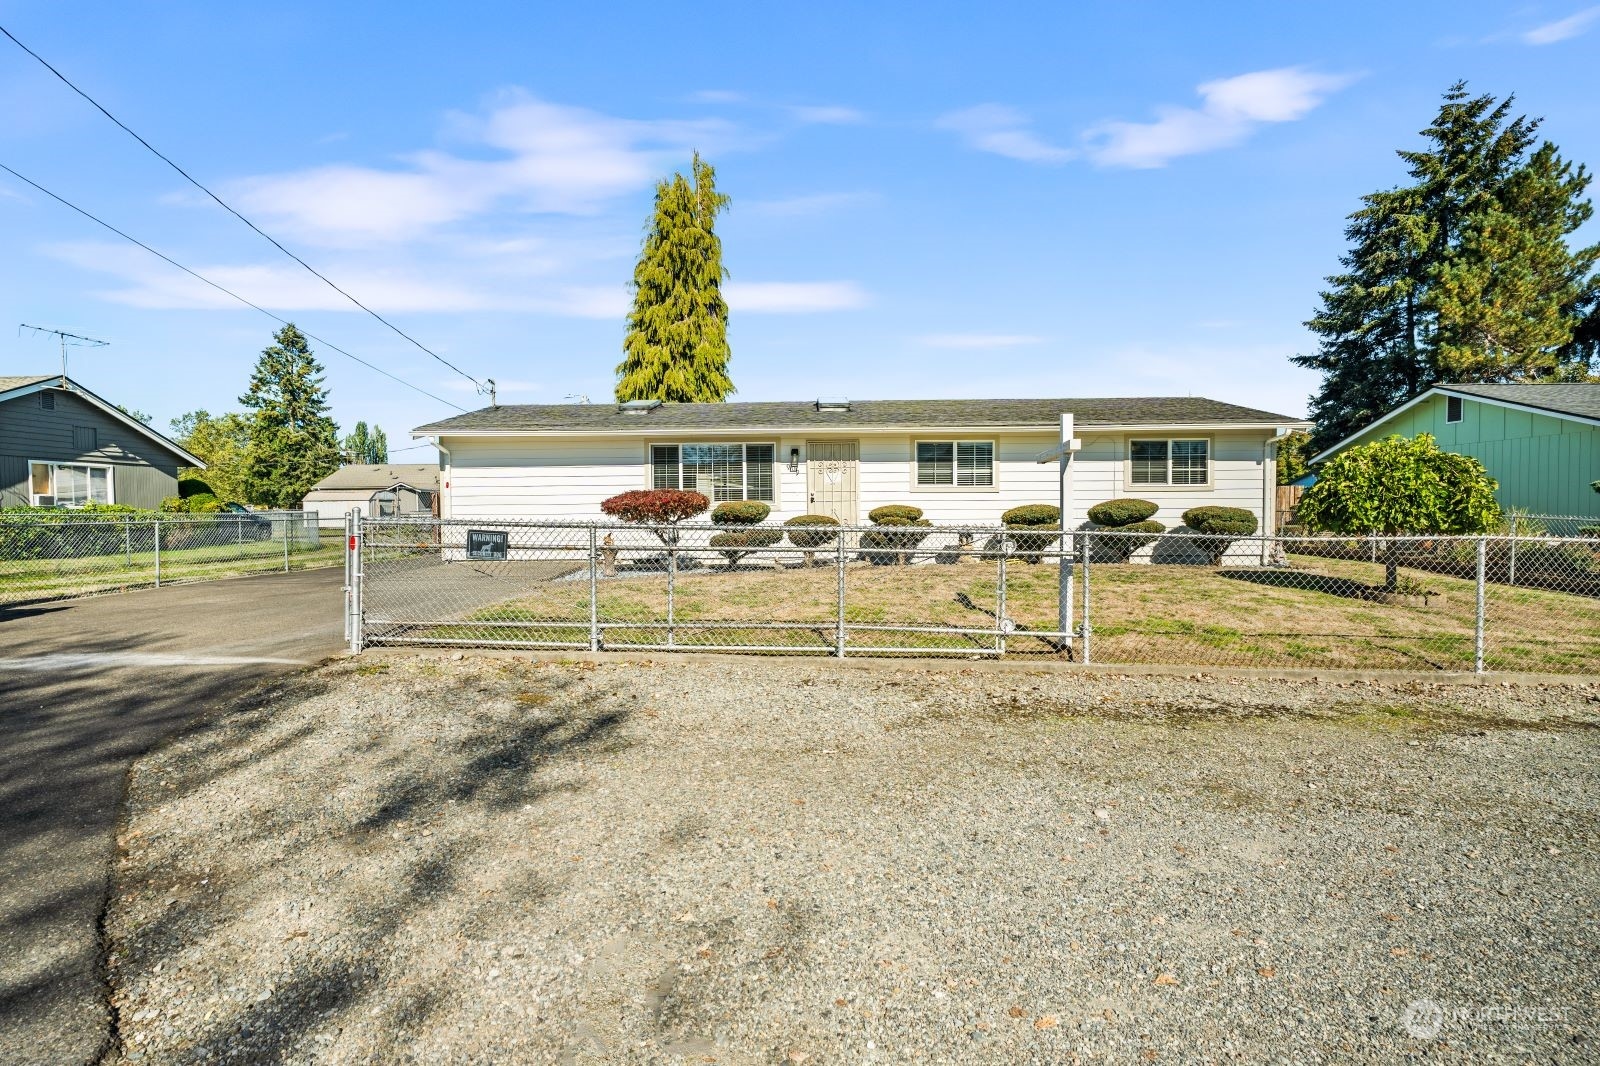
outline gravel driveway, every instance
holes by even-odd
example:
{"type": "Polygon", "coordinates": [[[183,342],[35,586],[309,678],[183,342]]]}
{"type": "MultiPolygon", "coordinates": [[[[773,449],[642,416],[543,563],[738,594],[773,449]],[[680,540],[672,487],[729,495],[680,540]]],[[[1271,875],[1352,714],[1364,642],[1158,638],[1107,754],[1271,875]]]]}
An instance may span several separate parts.
{"type": "Polygon", "coordinates": [[[1594,1060],[1600,990],[1596,898],[1598,686],[1496,687],[1096,675],[1026,668],[709,658],[594,663],[393,654],[337,664],[294,678],[137,765],[108,929],[122,1040],[131,1061],[696,1062],[700,1063],[1201,1061],[1594,1060]]]}

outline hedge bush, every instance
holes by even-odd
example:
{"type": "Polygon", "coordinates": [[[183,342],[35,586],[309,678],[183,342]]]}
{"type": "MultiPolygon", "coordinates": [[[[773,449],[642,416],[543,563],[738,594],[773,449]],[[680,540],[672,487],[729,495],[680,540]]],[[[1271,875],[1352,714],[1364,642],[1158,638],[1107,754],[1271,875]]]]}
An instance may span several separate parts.
{"type": "Polygon", "coordinates": [[[1231,544],[1240,537],[1254,534],[1258,527],[1257,517],[1251,512],[1241,508],[1218,506],[1203,506],[1186,510],[1182,516],[1184,525],[1197,532],[1205,535],[1199,538],[1199,547],[1209,555],[1213,565],[1219,565],[1231,544]]]}
{"type": "Polygon", "coordinates": [[[764,521],[770,514],[771,508],[768,504],[758,501],[727,501],[717,505],[711,514],[711,521],[716,524],[753,525],[764,521]]]}
{"type": "MultiPolygon", "coordinates": [[[[891,513],[874,520],[874,528],[862,533],[860,541],[864,559],[874,565],[908,564],[911,552],[931,533],[932,522],[918,517],[913,519],[891,513]]],[[[922,513],[920,509],[905,506],[901,511],[914,511],[919,517],[922,513]]],[[[875,516],[891,508],[877,508],[868,517],[875,516]]]]}
{"type": "Polygon", "coordinates": [[[1151,519],[1114,528],[1117,536],[1106,538],[1100,542],[1119,557],[1119,561],[1126,563],[1137,550],[1156,541],[1166,528],[1163,523],[1151,519]]]}
{"type": "Polygon", "coordinates": [[[1012,527],[1046,526],[1059,529],[1060,517],[1060,509],[1054,505],[1044,504],[1027,504],[1012,508],[1003,513],[1001,517],[1002,524],[1012,527]]]}
{"type": "Polygon", "coordinates": [[[201,495],[216,495],[214,489],[205,481],[197,477],[189,477],[178,478],[179,497],[184,498],[201,495]]]}
{"type": "Polygon", "coordinates": [[[870,522],[876,525],[895,524],[910,524],[922,519],[924,513],[921,508],[909,505],[892,504],[878,507],[869,512],[868,518],[870,522]]]}
{"type": "Polygon", "coordinates": [[[657,490],[635,490],[605,499],[600,506],[603,513],[629,523],[644,524],[673,524],[703,513],[709,508],[711,501],[704,495],[694,491],[661,489],[657,490]]]}
{"type": "Polygon", "coordinates": [[[1147,521],[1153,517],[1159,509],[1159,505],[1151,501],[1134,498],[1118,498],[1098,504],[1088,510],[1087,515],[1095,525],[1110,528],[1123,528],[1147,521]]]}
{"type": "Polygon", "coordinates": [[[783,539],[784,531],[776,527],[766,527],[716,533],[710,539],[710,546],[719,550],[727,560],[727,569],[731,570],[752,550],[774,546],[783,539]]]}
{"type": "Polygon", "coordinates": [[[783,523],[790,542],[796,547],[802,549],[806,566],[815,566],[815,549],[832,543],[837,539],[839,522],[831,516],[808,514],[790,518],[783,523]]]}

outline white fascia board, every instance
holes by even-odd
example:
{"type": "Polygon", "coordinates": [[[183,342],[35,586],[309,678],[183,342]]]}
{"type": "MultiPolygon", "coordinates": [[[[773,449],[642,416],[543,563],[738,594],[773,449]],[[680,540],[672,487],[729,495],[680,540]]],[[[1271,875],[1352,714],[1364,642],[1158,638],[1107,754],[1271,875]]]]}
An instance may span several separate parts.
{"type": "MultiPolygon", "coordinates": [[[[815,436],[862,436],[876,434],[903,434],[926,435],[1016,433],[1059,434],[1058,425],[1024,424],[967,426],[953,425],[787,426],[759,426],[704,428],[689,426],[662,426],[621,429],[468,429],[441,432],[411,432],[412,439],[587,437],[733,437],[756,435],[815,436]]],[[[1204,431],[1208,432],[1249,430],[1270,431],[1311,427],[1313,423],[1289,421],[1261,423],[1159,423],[1106,425],[1078,423],[1077,430],[1080,436],[1085,433],[1161,431],[1204,431]]]]}

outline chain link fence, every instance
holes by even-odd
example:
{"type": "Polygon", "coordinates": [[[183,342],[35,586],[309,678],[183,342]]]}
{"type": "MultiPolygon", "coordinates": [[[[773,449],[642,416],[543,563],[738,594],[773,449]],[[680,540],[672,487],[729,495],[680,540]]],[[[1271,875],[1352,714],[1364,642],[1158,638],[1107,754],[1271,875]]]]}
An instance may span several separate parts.
{"type": "Polygon", "coordinates": [[[0,604],[15,604],[263,571],[296,569],[312,565],[337,565],[342,553],[337,540],[320,541],[315,513],[293,511],[203,514],[95,514],[63,510],[0,514],[0,604]]]}
{"type": "Polygon", "coordinates": [[[1600,537],[1218,537],[1184,531],[1159,534],[912,526],[652,526],[418,518],[376,521],[353,515],[349,522],[347,634],[355,650],[366,644],[418,644],[588,650],[704,650],[816,654],[1034,656],[1113,664],[1478,671],[1600,672],[1600,537]]]}

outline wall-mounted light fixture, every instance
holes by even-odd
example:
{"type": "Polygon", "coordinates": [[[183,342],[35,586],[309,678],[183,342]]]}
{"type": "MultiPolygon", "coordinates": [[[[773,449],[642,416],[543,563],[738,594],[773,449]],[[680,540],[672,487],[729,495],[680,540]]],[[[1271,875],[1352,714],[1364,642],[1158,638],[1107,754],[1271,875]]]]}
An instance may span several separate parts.
{"type": "Polygon", "coordinates": [[[789,468],[790,472],[798,472],[800,451],[797,447],[793,447],[790,452],[789,463],[789,468]]]}

